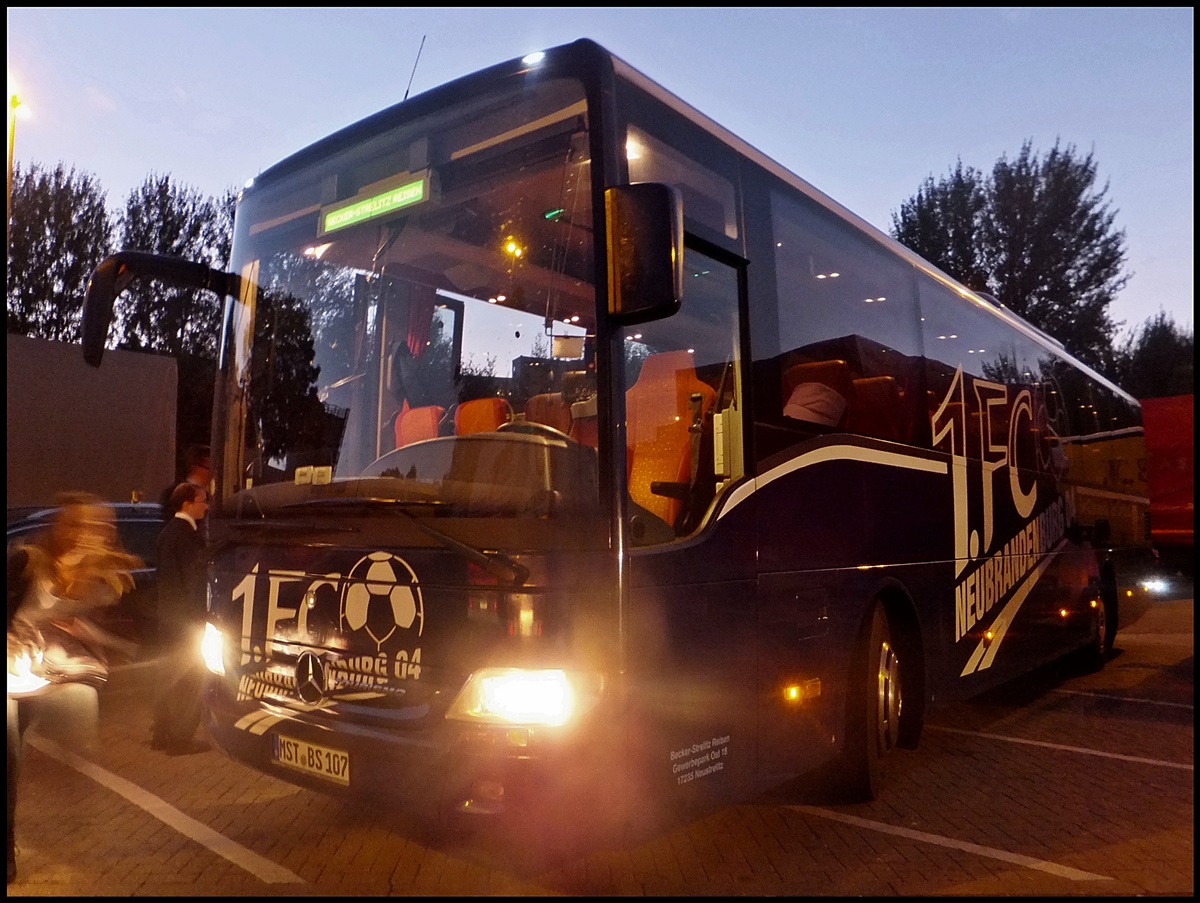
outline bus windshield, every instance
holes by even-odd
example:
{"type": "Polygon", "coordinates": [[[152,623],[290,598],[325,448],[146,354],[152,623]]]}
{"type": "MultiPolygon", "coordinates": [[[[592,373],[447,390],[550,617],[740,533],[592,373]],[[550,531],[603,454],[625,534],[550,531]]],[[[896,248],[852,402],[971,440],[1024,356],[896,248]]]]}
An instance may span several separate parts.
{"type": "Polygon", "coordinates": [[[300,506],[315,515],[345,508],[309,502],[349,497],[429,504],[459,516],[543,517],[598,506],[594,431],[596,301],[587,113],[581,86],[570,80],[548,80],[531,89],[489,94],[395,127],[361,125],[352,140],[326,142],[282,164],[245,192],[239,210],[232,259],[246,289],[230,306],[221,364],[225,441],[220,496],[234,510],[262,516],[300,506]]]}

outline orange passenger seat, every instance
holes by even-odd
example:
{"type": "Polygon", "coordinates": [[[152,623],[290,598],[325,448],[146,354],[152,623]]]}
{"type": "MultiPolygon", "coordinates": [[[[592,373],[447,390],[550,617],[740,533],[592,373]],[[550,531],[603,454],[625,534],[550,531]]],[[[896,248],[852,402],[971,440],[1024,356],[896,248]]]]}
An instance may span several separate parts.
{"type": "Polygon", "coordinates": [[[526,421],[541,423],[554,428],[564,433],[569,433],[571,429],[572,419],[570,406],[565,400],[562,393],[546,393],[531,396],[523,407],[526,421]]]}
{"type": "Polygon", "coordinates": [[[682,499],[653,493],[652,484],[660,482],[687,489],[697,474],[692,473],[692,423],[697,414],[691,401],[693,393],[699,396],[699,417],[702,421],[715,402],[715,390],[696,376],[691,353],[685,351],[674,351],[649,356],[645,360],[636,382],[626,393],[626,403],[629,493],[635,502],[674,526],[682,506],[682,499]]]}
{"type": "Polygon", "coordinates": [[[833,427],[841,426],[846,416],[846,411],[854,402],[854,385],[850,369],[844,360],[836,359],[801,363],[788,368],[783,375],[783,414],[794,419],[810,421],[833,427]]]}
{"type": "Polygon", "coordinates": [[[395,429],[396,447],[400,448],[418,441],[437,437],[439,433],[439,423],[446,410],[442,406],[430,405],[405,409],[395,419],[395,429]]]}
{"type": "Polygon", "coordinates": [[[493,396],[465,401],[459,404],[454,414],[455,435],[464,435],[481,432],[494,431],[500,426],[512,420],[512,407],[506,399],[493,396]]]}
{"type": "Polygon", "coordinates": [[[846,417],[846,428],[856,433],[894,441],[909,441],[911,428],[907,424],[907,417],[902,394],[894,377],[887,375],[853,380],[854,405],[846,417]]]}

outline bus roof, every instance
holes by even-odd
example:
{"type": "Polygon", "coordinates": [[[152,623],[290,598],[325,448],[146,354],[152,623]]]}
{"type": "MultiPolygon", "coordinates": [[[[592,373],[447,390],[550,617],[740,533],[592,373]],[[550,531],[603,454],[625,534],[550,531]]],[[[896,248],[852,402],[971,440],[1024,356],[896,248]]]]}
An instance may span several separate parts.
{"type": "Polygon", "coordinates": [[[654,97],[765,170],[796,189],[968,301],[998,317],[1133,404],[1138,404],[1135,398],[1068,352],[1063,344],[988,295],[972,290],[799,176],[593,40],[582,38],[544,50],[544,58],[531,62],[531,54],[498,63],[427,90],[366,117],[319,140],[263,171],[247,187],[272,182],[314,161],[351,146],[380,131],[439,108],[456,99],[476,93],[480,86],[516,77],[537,66],[552,65],[561,72],[600,72],[602,68],[611,66],[616,75],[654,97]]]}

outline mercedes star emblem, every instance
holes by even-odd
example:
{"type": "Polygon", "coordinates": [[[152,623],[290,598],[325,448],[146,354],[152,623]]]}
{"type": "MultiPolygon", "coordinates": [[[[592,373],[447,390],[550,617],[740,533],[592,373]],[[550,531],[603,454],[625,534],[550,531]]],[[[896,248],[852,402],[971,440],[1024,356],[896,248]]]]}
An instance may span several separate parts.
{"type": "Polygon", "coordinates": [[[307,651],[299,655],[295,669],[296,690],[298,695],[303,702],[314,705],[322,700],[326,691],[326,671],[325,664],[315,653],[307,651]]]}

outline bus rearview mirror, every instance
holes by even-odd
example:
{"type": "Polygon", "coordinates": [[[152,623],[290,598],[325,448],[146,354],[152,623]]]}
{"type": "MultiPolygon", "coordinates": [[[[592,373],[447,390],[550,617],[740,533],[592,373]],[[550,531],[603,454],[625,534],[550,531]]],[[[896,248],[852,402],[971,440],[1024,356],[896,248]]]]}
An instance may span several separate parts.
{"type": "Polygon", "coordinates": [[[83,353],[86,362],[95,368],[100,366],[111,321],[115,299],[131,281],[132,275],[115,255],[107,258],[96,267],[88,282],[82,312],[82,331],[83,353]]]}
{"type": "Polygon", "coordinates": [[[620,324],[634,324],[667,317],[678,311],[681,303],[683,280],[683,218],[681,197],[676,188],[660,183],[638,183],[610,188],[605,191],[608,261],[608,309],[610,317],[620,324]]]}
{"type": "Polygon", "coordinates": [[[219,295],[238,294],[239,277],[202,264],[148,252],[120,251],[107,258],[96,267],[88,282],[82,313],[83,352],[85,361],[94,367],[100,366],[111,321],[115,299],[138,277],[156,278],[177,286],[213,291],[219,295]]]}

